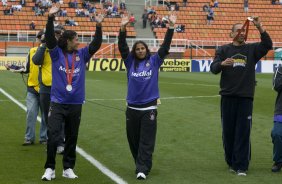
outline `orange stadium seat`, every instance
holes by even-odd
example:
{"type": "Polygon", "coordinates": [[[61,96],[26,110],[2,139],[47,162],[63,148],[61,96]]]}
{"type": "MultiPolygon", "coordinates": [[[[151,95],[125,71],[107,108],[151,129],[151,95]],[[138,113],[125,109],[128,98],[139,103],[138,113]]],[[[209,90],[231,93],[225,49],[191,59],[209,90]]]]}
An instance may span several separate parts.
{"type": "MultiPolygon", "coordinates": [[[[0,18],[1,30],[29,30],[29,25],[31,21],[36,21],[36,30],[39,30],[45,28],[48,13],[45,13],[44,16],[35,16],[35,12],[31,9],[35,6],[33,0],[26,0],[26,4],[21,11],[14,11],[14,15],[1,15],[0,13],[0,18]]],[[[66,9],[69,17],[73,17],[76,22],[78,22],[79,26],[67,26],[67,28],[72,30],[85,32],[90,31],[94,31],[95,23],[90,22],[89,17],[75,17],[75,13],[73,8],[69,8],[68,4],[70,0],[64,0],[64,4],[61,7],[66,9]]],[[[119,28],[119,23],[121,19],[119,18],[105,18],[104,26],[108,28],[105,29],[109,32],[118,32],[119,28]]],[[[8,8],[15,4],[19,4],[20,0],[16,0],[9,2],[8,8]]],[[[102,11],[100,3],[96,3],[95,5],[98,12],[102,11]]],[[[64,24],[65,17],[58,17],[58,21],[64,24]]],[[[128,31],[134,33],[129,35],[136,35],[134,27],[128,31]]],[[[82,0],[78,0],[78,6],[82,8],[82,0]]],[[[5,10],[2,6],[0,10],[5,10]]]]}

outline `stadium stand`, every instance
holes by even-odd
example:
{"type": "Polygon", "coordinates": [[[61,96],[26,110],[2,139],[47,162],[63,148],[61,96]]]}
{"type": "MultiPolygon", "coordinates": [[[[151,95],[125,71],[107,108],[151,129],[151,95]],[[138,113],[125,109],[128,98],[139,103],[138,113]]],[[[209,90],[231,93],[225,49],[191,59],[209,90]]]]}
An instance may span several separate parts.
{"type": "MultiPolygon", "coordinates": [[[[207,25],[206,17],[207,13],[203,11],[203,6],[210,3],[208,0],[189,0],[187,7],[182,7],[182,0],[171,0],[170,2],[172,5],[176,3],[180,4],[180,9],[176,12],[178,19],[177,23],[185,25],[185,32],[175,33],[174,38],[177,39],[186,38],[189,40],[199,40],[204,41],[206,46],[212,45],[217,46],[230,41],[229,35],[231,28],[234,23],[244,23],[247,17],[255,15],[260,17],[265,28],[271,36],[273,42],[282,42],[282,38],[280,32],[280,26],[282,22],[281,5],[272,5],[270,1],[264,0],[249,1],[249,11],[245,14],[243,7],[243,1],[233,0],[229,0],[219,1],[219,8],[213,8],[215,15],[212,25],[207,25]]],[[[248,41],[250,42],[259,41],[259,35],[255,27],[251,25],[250,27],[248,41]]],[[[169,13],[165,3],[164,6],[157,6],[153,7],[161,18],[169,13]]],[[[166,28],[153,28],[156,38],[160,39],[164,37],[166,28]]],[[[213,56],[214,54],[214,49],[204,49],[213,56]]],[[[189,57],[190,50],[186,50],[184,56],[189,57]]],[[[273,51],[268,54],[268,56],[273,56],[273,51]]]]}
{"type": "MultiPolygon", "coordinates": [[[[21,9],[21,11],[13,11],[13,15],[5,15],[4,11],[10,9],[14,5],[18,5],[20,2],[20,0],[13,1],[9,1],[7,7],[3,6],[1,1],[0,6],[0,30],[6,30],[7,32],[11,30],[22,30],[20,31],[26,30],[26,31],[30,30],[29,25],[33,20],[36,25],[36,30],[39,30],[45,28],[46,21],[47,19],[48,13],[46,13],[42,16],[35,16],[35,13],[33,9],[35,7],[35,3],[31,0],[26,0],[26,4],[21,9]]],[[[58,22],[65,25],[65,21],[69,16],[76,22],[77,22],[79,26],[72,26],[66,25],[65,28],[79,32],[95,32],[95,22],[91,22],[89,17],[80,17],[76,16],[75,9],[69,7],[70,0],[64,0],[61,8],[67,10],[67,17],[62,17],[63,16],[58,17],[58,22]]],[[[108,33],[112,36],[116,36],[119,29],[121,18],[119,17],[105,17],[103,25],[103,31],[108,33]]],[[[134,27],[129,27],[128,32],[128,37],[136,37],[136,33],[134,27]]],[[[95,6],[98,13],[102,13],[103,11],[102,5],[98,3],[95,3],[95,6]]],[[[78,8],[82,9],[82,0],[78,0],[78,8]]],[[[127,11],[122,13],[127,14],[127,11]]],[[[6,33],[2,31],[1,34],[6,33]]]]}
{"type": "MultiPolygon", "coordinates": [[[[266,0],[259,0],[249,1],[249,11],[245,14],[243,6],[243,1],[229,0],[219,1],[219,8],[213,8],[214,12],[214,20],[211,25],[207,25],[206,17],[207,13],[203,11],[203,5],[209,4],[209,0],[189,0],[186,7],[183,6],[182,0],[169,0],[173,7],[177,2],[180,7],[178,11],[174,11],[177,15],[177,25],[185,25],[185,32],[175,32],[174,39],[187,39],[187,41],[182,41],[187,48],[180,56],[185,58],[200,57],[214,57],[215,47],[230,42],[229,34],[231,28],[234,23],[244,23],[247,17],[254,15],[259,16],[264,26],[271,36],[274,43],[274,47],[282,47],[282,38],[280,34],[280,26],[282,22],[281,5],[272,5],[270,1],[266,0]]],[[[8,7],[2,6],[2,2],[0,2],[0,35],[20,35],[14,31],[26,31],[27,36],[34,36],[39,30],[44,28],[47,20],[47,13],[42,16],[36,16],[33,8],[35,5],[34,0],[26,0],[26,4],[22,7],[21,11],[14,11],[12,15],[5,15],[5,10],[9,10],[14,5],[18,5],[20,0],[8,1],[8,7]],[[36,23],[35,31],[30,30],[29,24],[33,21],[36,23]]],[[[70,0],[63,0],[61,8],[67,10],[67,17],[71,17],[80,26],[65,26],[65,28],[77,31],[83,37],[93,36],[95,29],[95,22],[90,21],[89,17],[82,17],[76,16],[75,9],[69,7],[70,0]]],[[[104,35],[109,37],[116,38],[118,34],[121,18],[117,17],[108,17],[104,19],[103,28],[104,35]]],[[[259,41],[259,35],[255,27],[251,25],[249,31],[248,42],[259,41]]],[[[153,7],[158,16],[162,17],[170,13],[165,4],[153,7]]],[[[156,39],[163,39],[165,34],[166,28],[157,27],[152,29],[156,39]]],[[[19,40],[11,40],[16,42],[10,42],[0,43],[1,55],[5,54],[4,50],[15,43],[19,46],[20,38],[16,38],[19,40]]],[[[102,46],[113,50],[108,52],[115,56],[119,53],[116,47],[111,44],[105,44],[102,46]]],[[[134,27],[128,27],[128,38],[136,38],[136,31],[134,27]]],[[[96,2],[95,5],[98,13],[103,11],[102,4],[96,2]]],[[[57,21],[64,25],[66,17],[59,16],[57,21]]],[[[273,59],[274,50],[268,53],[267,58],[273,59]]],[[[82,7],[82,0],[77,0],[79,9],[82,7]]],[[[24,44],[28,46],[34,43],[24,44]]],[[[121,13],[127,14],[127,11],[121,13]]],[[[182,43],[179,40],[177,44],[182,43]]],[[[164,2],[160,0],[159,3],[164,2]]],[[[158,40],[160,44],[162,42],[158,40]]],[[[104,51],[99,52],[103,53],[104,51]]]]}
{"type": "MultiPolygon", "coordinates": [[[[228,35],[233,24],[238,22],[243,24],[247,17],[254,15],[261,17],[261,22],[262,20],[264,26],[271,35],[274,42],[282,42],[282,38],[279,33],[280,27],[282,20],[281,7],[278,5],[271,5],[270,1],[262,0],[250,1],[249,6],[249,12],[245,13],[243,10],[243,2],[235,0],[230,0],[220,1],[219,8],[214,8],[215,14],[215,19],[212,25],[206,25],[206,13],[202,9],[203,5],[207,4],[207,0],[190,0],[187,7],[180,7],[180,11],[176,11],[178,18],[178,24],[184,24],[186,29],[185,33],[176,33],[175,38],[181,38],[185,37],[190,40],[207,40],[226,41],[230,41],[228,35]]],[[[248,40],[251,41],[257,41],[259,37],[255,29],[255,27],[251,26],[249,34],[250,36],[248,40]]],[[[167,15],[168,11],[165,6],[158,6],[154,7],[158,15],[163,16],[167,15]]],[[[163,38],[166,28],[153,28],[157,38],[163,38]]],[[[183,2],[180,0],[173,0],[170,2],[183,2]]]]}

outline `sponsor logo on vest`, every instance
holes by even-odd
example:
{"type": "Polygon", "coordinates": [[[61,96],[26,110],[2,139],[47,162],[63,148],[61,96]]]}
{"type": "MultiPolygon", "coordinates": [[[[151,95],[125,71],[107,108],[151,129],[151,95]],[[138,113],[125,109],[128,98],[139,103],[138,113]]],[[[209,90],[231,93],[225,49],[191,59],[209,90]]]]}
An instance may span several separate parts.
{"type": "Polygon", "coordinates": [[[136,72],[132,72],[131,75],[131,76],[136,77],[151,77],[152,75],[152,70],[148,71],[136,72]]]}
{"type": "MultiPolygon", "coordinates": [[[[60,66],[59,69],[60,71],[64,71],[66,74],[66,68],[62,66],[60,66]]],[[[80,68],[75,68],[74,72],[73,73],[75,74],[80,72],[80,68]]],[[[69,72],[71,72],[71,69],[69,69],[69,72]]]]}

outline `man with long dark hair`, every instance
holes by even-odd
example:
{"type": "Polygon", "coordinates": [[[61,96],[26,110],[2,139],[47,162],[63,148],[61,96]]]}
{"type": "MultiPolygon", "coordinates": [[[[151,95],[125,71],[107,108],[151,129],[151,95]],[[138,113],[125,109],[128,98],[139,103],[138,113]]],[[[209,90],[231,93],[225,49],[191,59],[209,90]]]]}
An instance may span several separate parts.
{"type": "Polygon", "coordinates": [[[85,100],[85,76],[86,64],[91,58],[94,53],[100,48],[102,41],[102,31],[101,29],[103,18],[101,14],[94,19],[97,21],[95,37],[89,45],[78,50],[78,37],[76,32],[71,30],[66,30],[58,40],[55,38],[53,22],[56,14],[60,11],[60,7],[55,6],[50,9],[46,26],[46,43],[49,50],[52,61],[52,75],[51,98],[51,102],[48,117],[47,133],[48,137],[47,146],[47,159],[45,165],[45,172],[41,180],[49,181],[55,178],[55,162],[56,150],[60,133],[60,127],[63,122],[65,122],[65,148],[63,158],[63,177],[73,179],[78,177],[74,174],[73,169],[75,165],[76,155],[76,147],[81,116],[82,106],[85,100]]]}
{"type": "Polygon", "coordinates": [[[124,17],[121,23],[121,27],[119,35],[118,45],[121,55],[124,60],[127,71],[128,88],[127,97],[126,124],[127,137],[131,152],[136,165],[136,169],[137,179],[146,179],[146,177],[149,173],[152,167],[152,155],[154,151],[157,127],[157,101],[159,97],[158,78],[158,72],[161,65],[164,61],[164,59],[169,53],[170,46],[173,35],[175,22],[176,22],[176,16],[171,15],[169,19],[169,26],[163,43],[157,53],[151,55],[147,44],[142,41],[138,41],[134,43],[131,53],[126,42],[126,26],[129,22],[128,17],[124,17]]]}

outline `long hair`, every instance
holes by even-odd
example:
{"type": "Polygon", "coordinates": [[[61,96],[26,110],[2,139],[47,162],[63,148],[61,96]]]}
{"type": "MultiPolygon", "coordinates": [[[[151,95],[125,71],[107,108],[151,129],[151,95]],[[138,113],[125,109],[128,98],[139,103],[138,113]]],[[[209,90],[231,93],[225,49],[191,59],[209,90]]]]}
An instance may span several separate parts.
{"type": "Polygon", "coordinates": [[[140,59],[138,59],[135,51],[137,46],[137,44],[141,44],[144,45],[144,46],[146,50],[146,55],[144,59],[147,60],[150,58],[151,54],[147,44],[143,41],[139,40],[140,41],[136,41],[133,46],[131,52],[131,53],[134,58],[134,69],[136,70],[138,67],[140,59]]]}
{"type": "Polygon", "coordinates": [[[77,35],[78,34],[74,31],[70,30],[67,30],[63,32],[62,37],[61,35],[58,41],[58,45],[62,50],[66,51],[67,49],[67,40],[71,40],[75,38],[77,35]]]}

